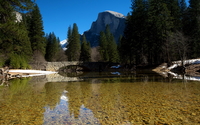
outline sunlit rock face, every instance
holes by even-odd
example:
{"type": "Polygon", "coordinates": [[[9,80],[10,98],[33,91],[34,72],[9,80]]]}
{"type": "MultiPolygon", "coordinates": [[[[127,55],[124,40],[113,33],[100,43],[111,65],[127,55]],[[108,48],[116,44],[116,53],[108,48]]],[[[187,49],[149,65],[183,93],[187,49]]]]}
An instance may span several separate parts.
{"type": "Polygon", "coordinates": [[[111,11],[106,11],[98,14],[98,17],[96,21],[92,23],[91,28],[87,31],[84,32],[85,35],[88,42],[89,41],[91,44],[91,46],[98,46],[98,43],[99,35],[101,31],[105,31],[106,25],[108,25],[110,26],[110,30],[111,32],[114,36],[116,41],[119,39],[120,35],[124,35],[123,34],[125,26],[125,21],[126,19],[124,15],[117,12],[111,11]]]}

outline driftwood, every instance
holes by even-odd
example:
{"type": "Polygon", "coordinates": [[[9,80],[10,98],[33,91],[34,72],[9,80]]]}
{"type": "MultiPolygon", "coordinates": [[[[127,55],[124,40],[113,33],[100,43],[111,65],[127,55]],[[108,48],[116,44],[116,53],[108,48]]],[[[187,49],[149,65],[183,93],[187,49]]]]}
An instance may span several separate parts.
{"type": "MultiPolygon", "coordinates": [[[[6,83],[7,83],[8,80],[11,76],[9,73],[9,68],[7,66],[3,68],[0,68],[0,78],[1,84],[0,85],[2,85],[6,83]]],[[[7,85],[9,84],[5,84],[7,85]]]]}
{"type": "Polygon", "coordinates": [[[10,76],[9,71],[9,67],[5,66],[7,67],[1,68],[0,69],[0,74],[2,77],[3,78],[8,78],[10,76]]]}

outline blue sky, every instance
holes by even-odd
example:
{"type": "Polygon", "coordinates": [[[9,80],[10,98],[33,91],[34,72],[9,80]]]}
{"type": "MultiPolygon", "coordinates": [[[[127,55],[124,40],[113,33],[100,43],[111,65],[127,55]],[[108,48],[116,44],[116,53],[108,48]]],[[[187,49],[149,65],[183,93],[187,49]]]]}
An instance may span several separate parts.
{"type": "Polygon", "coordinates": [[[108,10],[116,11],[125,15],[127,15],[127,13],[131,11],[130,6],[131,8],[131,0],[36,0],[36,2],[40,9],[40,12],[42,16],[43,20],[44,32],[47,33],[54,32],[56,36],[60,38],[60,40],[62,40],[66,39],[68,27],[73,25],[73,23],[76,23],[78,27],[79,31],[80,35],[81,34],[85,31],[89,30],[93,21],[96,21],[98,14],[99,13],[108,10]]]}
{"type": "Polygon", "coordinates": [[[47,33],[54,32],[56,36],[60,38],[61,41],[65,39],[66,40],[68,27],[73,25],[73,23],[76,23],[78,27],[79,31],[80,35],[81,34],[85,31],[89,30],[93,21],[96,21],[98,14],[99,13],[108,10],[115,11],[124,14],[125,16],[131,11],[130,6],[131,8],[131,0],[36,0],[36,2],[40,9],[40,12],[42,16],[43,20],[44,32],[47,33]]]}

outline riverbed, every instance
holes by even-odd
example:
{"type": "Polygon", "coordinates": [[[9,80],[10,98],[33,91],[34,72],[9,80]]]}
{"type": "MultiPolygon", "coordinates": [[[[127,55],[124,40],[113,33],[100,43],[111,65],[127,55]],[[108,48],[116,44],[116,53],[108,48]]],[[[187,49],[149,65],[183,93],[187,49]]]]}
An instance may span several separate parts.
{"type": "MultiPolygon", "coordinates": [[[[200,82],[180,79],[174,79],[170,77],[165,78],[153,72],[134,72],[130,73],[122,72],[97,72],[69,75],[72,77],[77,77],[77,81],[66,81],[53,82],[45,80],[45,76],[25,78],[19,78],[13,79],[7,82],[6,85],[1,85],[0,90],[0,124],[5,125],[13,124],[24,125],[53,125],[57,124],[62,125],[142,125],[146,124],[155,125],[178,125],[182,124],[189,125],[196,125],[200,124],[200,82]]],[[[69,77],[67,75],[63,77],[69,77]]]]}

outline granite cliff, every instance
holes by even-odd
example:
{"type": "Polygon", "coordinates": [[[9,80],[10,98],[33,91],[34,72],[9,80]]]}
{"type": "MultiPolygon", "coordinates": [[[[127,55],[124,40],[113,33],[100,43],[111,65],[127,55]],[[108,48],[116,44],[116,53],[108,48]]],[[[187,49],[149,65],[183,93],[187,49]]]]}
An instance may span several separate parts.
{"type": "Polygon", "coordinates": [[[99,34],[100,32],[105,30],[106,25],[108,25],[110,26],[110,30],[111,32],[114,36],[116,41],[119,39],[120,35],[123,35],[123,33],[125,26],[125,21],[126,19],[124,15],[117,12],[111,11],[107,11],[99,13],[96,21],[92,23],[91,28],[87,31],[84,32],[84,34],[86,37],[87,41],[89,41],[92,47],[97,46],[98,46],[99,42],[98,44],[99,34]]]}

